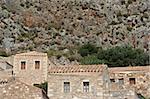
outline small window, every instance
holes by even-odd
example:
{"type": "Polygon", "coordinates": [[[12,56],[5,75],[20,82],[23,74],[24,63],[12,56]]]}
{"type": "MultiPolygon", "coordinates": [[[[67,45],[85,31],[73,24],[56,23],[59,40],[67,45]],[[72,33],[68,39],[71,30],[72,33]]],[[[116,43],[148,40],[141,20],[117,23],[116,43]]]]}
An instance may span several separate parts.
{"type": "Polygon", "coordinates": [[[83,92],[89,92],[89,82],[83,82],[83,92]]]}
{"type": "Polygon", "coordinates": [[[111,84],[112,83],[115,83],[115,79],[110,79],[111,84]]]}
{"type": "Polygon", "coordinates": [[[124,84],[124,79],[123,78],[119,78],[121,79],[117,79],[119,80],[119,84],[122,85],[124,84]]]}
{"type": "Polygon", "coordinates": [[[21,70],[27,69],[26,68],[26,63],[27,62],[23,61],[21,63],[21,70]]]}
{"type": "Polygon", "coordinates": [[[129,78],[129,81],[131,85],[136,84],[135,78],[129,78]]]}
{"type": "Polygon", "coordinates": [[[64,82],[64,93],[66,93],[70,92],[70,82],[64,82]]]}
{"type": "Polygon", "coordinates": [[[35,61],[35,69],[40,69],[40,61],[35,61]]]}

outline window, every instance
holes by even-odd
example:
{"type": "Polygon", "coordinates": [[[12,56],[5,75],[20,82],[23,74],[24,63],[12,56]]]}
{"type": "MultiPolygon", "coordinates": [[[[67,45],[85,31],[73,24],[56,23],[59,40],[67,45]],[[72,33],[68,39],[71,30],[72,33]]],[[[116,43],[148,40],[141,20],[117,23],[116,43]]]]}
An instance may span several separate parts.
{"type": "Polygon", "coordinates": [[[70,92],[70,82],[64,82],[64,92],[66,93],[70,92]]]}
{"type": "Polygon", "coordinates": [[[123,78],[119,78],[121,79],[117,79],[119,80],[119,84],[122,85],[124,84],[124,79],[123,78]]]}
{"type": "Polygon", "coordinates": [[[83,82],[83,92],[89,92],[89,82],[83,82]]]}
{"type": "Polygon", "coordinates": [[[40,61],[35,61],[35,69],[39,69],[40,67],[40,61]]]}
{"type": "Polygon", "coordinates": [[[136,78],[129,78],[129,81],[131,85],[136,84],[135,79],[136,78]]]}
{"type": "Polygon", "coordinates": [[[112,83],[115,83],[115,79],[110,79],[111,84],[112,83]]]}
{"type": "Polygon", "coordinates": [[[23,61],[21,63],[21,70],[27,69],[26,68],[26,63],[27,62],[23,61]]]}

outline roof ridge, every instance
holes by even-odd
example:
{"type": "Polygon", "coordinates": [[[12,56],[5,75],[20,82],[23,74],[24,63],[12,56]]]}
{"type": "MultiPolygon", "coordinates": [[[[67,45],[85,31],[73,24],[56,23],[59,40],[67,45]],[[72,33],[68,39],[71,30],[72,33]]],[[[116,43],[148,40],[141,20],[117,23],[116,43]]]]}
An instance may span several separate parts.
{"type": "Polygon", "coordinates": [[[105,66],[107,65],[83,65],[85,66],[81,65],[72,66],[74,65],[70,66],[53,66],[49,67],[49,73],[70,73],[85,72],[102,72],[104,67],[105,66]]]}

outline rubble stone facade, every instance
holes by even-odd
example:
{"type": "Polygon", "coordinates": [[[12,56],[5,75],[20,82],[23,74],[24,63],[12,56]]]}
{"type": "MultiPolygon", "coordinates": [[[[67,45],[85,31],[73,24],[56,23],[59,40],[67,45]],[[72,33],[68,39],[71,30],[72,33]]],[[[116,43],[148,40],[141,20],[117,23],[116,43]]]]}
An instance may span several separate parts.
{"type": "Polygon", "coordinates": [[[135,67],[121,67],[109,68],[110,75],[110,79],[112,83],[115,83],[122,86],[124,87],[122,88],[126,88],[136,90],[134,91],[143,95],[143,96],[150,97],[150,66],[137,66],[135,67]]]}
{"type": "MultiPolygon", "coordinates": [[[[136,94],[139,93],[143,95],[143,96],[150,97],[150,66],[144,66],[126,67],[122,67],[108,68],[107,65],[76,65],[66,66],[68,65],[62,66],[49,66],[48,68],[48,61],[47,54],[45,53],[41,53],[33,51],[32,52],[17,54],[13,56],[9,57],[8,62],[6,61],[0,61],[0,85],[4,90],[7,85],[10,85],[14,83],[9,82],[8,79],[9,78],[17,79],[22,82],[28,85],[39,84],[43,82],[48,82],[48,95],[50,99],[139,99],[136,94]]],[[[15,97],[12,99],[31,99],[29,98],[19,98],[15,97]]],[[[38,99],[42,99],[44,98],[40,98],[38,99]]],[[[1,93],[0,96],[1,98],[1,93]]],[[[10,98],[5,98],[8,99],[10,98]]]]}
{"type": "Polygon", "coordinates": [[[111,85],[108,73],[108,69],[106,65],[79,65],[77,66],[69,66],[63,67],[65,66],[52,67],[49,69],[48,78],[48,95],[50,98],[51,99],[138,99],[136,94],[134,91],[126,89],[124,90],[121,89],[113,90],[111,85]],[[124,94],[120,94],[121,91],[124,94]]]}
{"type": "Polygon", "coordinates": [[[107,72],[107,67],[105,66],[83,66],[79,65],[81,66],[77,66],[59,67],[54,67],[50,68],[48,78],[48,95],[50,98],[51,99],[102,99],[103,95],[103,91],[109,88],[108,86],[109,82],[109,80],[107,72]],[[65,87],[65,83],[67,83],[70,85],[66,85],[65,87]],[[68,86],[68,90],[67,88],[68,86]]]}
{"type": "Polygon", "coordinates": [[[39,84],[43,82],[47,81],[47,65],[48,67],[47,59],[48,61],[47,56],[47,54],[45,53],[41,53],[33,51],[33,52],[26,53],[16,54],[13,59],[13,67],[14,65],[13,70],[14,76],[18,78],[22,81],[26,83],[31,85],[35,84],[39,84]]]}

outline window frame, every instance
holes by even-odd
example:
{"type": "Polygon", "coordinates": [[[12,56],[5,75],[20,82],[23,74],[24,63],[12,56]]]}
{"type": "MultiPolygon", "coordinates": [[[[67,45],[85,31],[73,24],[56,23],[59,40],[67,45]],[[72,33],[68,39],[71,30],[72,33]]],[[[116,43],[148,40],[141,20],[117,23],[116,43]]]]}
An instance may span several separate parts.
{"type": "Polygon", "coordinates": [[[35,60],[34,63],[34,68],[35,70],[39,70],[41,67],[41,61],[39,60],[35,60]],[[37,62],[39,62],[38,69],[37,66],[36,61],[37,62]]]}
{"type": "Polygon", "coordinates": [[[27,69],[27,61],[23,60],[20,61],[20,70],[26,70],[27,69]],[[24,65],[22,63],[24,63],[24,65]],[[23,66],[24,66],[24,67],[23,66]],[[22,68],[23,67],[23,68],[22,68]]]}
{"type": "Polygon", "coordinates": [[[129,84],[131,85],[135,85],[136,83],[136,78],[129,78],[129,84]]]}
{"type": "Polygon", "coordinates": [[[83,92],[84,92],[86,93],[90,91],[90,82],[88,81],[83,81],[83,92]]]}
{"type": "Polygon", "coordinates": [[[71,92],[70,88],[71,90],[70,83],[69,81],[64,81],[63,84],[63,92],[66,93],[70,93],[71,92]]]}

